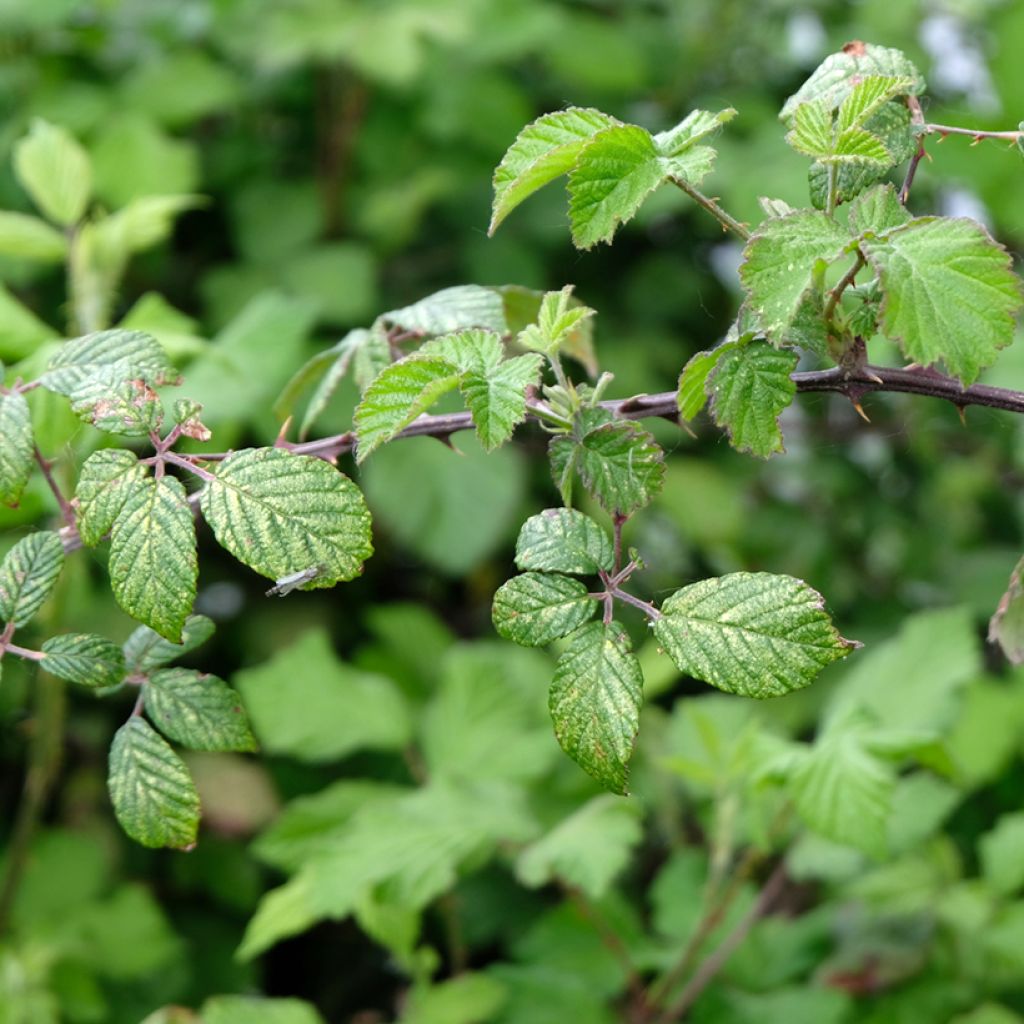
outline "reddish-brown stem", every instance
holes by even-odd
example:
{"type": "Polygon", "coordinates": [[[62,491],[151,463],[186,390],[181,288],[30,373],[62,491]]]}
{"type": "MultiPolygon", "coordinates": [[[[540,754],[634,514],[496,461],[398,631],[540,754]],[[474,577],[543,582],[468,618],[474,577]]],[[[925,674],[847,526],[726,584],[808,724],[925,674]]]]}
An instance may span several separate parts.
{"type": "Polygon", "coordinates": [[[34,446],[33,451],[35,460],[39,466],[46,482],[57,502],[63,519],[67,526],[73,528],[75,527],[75,513],[70,503],[65,497],[52,473],[53,464],[43,456],[38,446],[34,446]]]}

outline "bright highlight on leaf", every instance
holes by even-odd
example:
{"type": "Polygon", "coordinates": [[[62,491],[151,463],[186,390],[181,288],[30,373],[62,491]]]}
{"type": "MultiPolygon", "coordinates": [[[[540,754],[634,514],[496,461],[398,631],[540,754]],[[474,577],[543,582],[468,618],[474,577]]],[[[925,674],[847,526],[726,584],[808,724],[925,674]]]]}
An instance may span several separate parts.
{"type": "Polygon", "coordinates": [[[820,594],[798,579],[765,573],[740,572],[703,580],[677,591],[662,604],[662,616],[654,623],[655,636],[681,671],[731,693],[757,698],[779,696],[808,685],[826,665],[849,654],[859,644],[842,638],[832,625],[820,594]]]}

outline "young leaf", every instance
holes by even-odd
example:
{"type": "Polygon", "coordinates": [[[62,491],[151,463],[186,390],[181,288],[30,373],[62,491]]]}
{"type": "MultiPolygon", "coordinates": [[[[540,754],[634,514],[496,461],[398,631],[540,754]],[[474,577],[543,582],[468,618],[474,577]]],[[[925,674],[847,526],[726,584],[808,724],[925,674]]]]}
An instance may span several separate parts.
{"type": "Polygon", "coordinates": [[[618,623],[605,624],[594,622],[583,626],[574,634],[567,649],[558,660],[549,695],[549,706],[559,744],[584,770],[612,792],[626,793],[628,766],[639,724],[643,679],[639,661],[632,652],[628,635],[618,623]]]}
{"type": "Polygon", "coordinates": [[[65,634],[46,639],[41,648],[45,656],[41,663],[45,670],[64,680],[92,688],[100,688],[118,685],[125,675],[125,662],[121,648],[106,638],[91,634],[65,634]]]}
{"type": "Polygon", "coordinates": [[[607,512],[627,515],[649,504],[661,489],[665,475],[664,453],[651,434],[631,422],[617,421],[605,424],[587,432],[577,444],[576,465],[585,486],[607,512]]]}
{"type": "Polygon", "coordinates": [[[158,480],[149,476],[132,482],[112,529],[108,569],[114,597],[126,612],[172,642],[178,643],[195,598],[198,572],[194,521],[184,487],[177,479],[166,476],[158,480]]]}
{"type": "Polygon", "coordinates": [[[599,242],[610,242],[618,226],[630,220],[648,195],[661,184],[667,173],[650,133],[635,125],[617,124],[598,133],[583,147],[569,176],[568,188],[570,197],[569,211],[573,242],[578,248],[589,249],[599,242]]]}
{"type": "Polygon", "coordinates": [[[644,836],[637,804],[603,795],[593,798],[573,812],[546,835],[523,850],[516,861],[516,875],[522,883],[531,887],[538,887],[557,878],[579,889],[592,899],[601,899],[607,892],[614,879],[628,864],[631,852],[644,836]]]}
{"type": "Polygon", "coordinates": [[[236,693],[218,677],[183,668],[172,668],[155,671],[143,689],[146,713],[157,728],[168,737],[191,749],[207,751],[252,751],[256,749],[256,742],[250,730],[245,712],[236,693]]]}
{"type": "Polygon", "coordinates": [[[110,750],[108,789],[117,819],[128,836],[144,846],[190,849],[196,841],[200,810],[198,794],[186,766],[167,743],[140,717],[133,716],[116,733],[110,750]]]}
{"type": "Polygon", "coordinates": [[[190,615],[184,624],[181,643],[172,643],[145,625],[136,628],[123,645],[127,674],[148,674],[205,643],[213,634],[215,626],[211,619],[203,615],[190,615]]]}
{"type": "Polygon", "coordinates": [[[109,531],[122,508],[129,492],[145,475],[144,467],[140,465],[134,452],[124,449],[111,448],[94,452],[83,464],[76,490],[76,519],[81,539],[86,546],[96,546],[109,531]]]}
{"type": "Polygon", "coordinates": [[[508,330],[502,296],[496,289],[475,285],[463,285],[443,289],[409,306],[383,314],[380,319],[396,327],[424,336],[439,335],[472,328],[479,328],[503,334],[508,330]]]}
{"type": "Polygon", "coordinates": [[[37,118],[32,123],[29,134],[17,142],[14,149],[14,169],[19,181],[42,212],[51,220],[65,227],[72,225],[82,218],[91,193],[92,177],[90,160],[84,148],[64,129],[37,118]]]}
{"type": "Polygon", "coordinates": [[[549,509],[531,517],[524,523],[517,540],[515,561],[518,569],[558,572],[580,575],[596,575],[599,569],[611,571],[614,561],[613,545],[607,533],[594,520],[577,510],[559,508],[549,509]]]}
{"type": "MultiPolygon", "coordinates": [[[[507,284],[497,289],[502,296],[509,333],[521,336],[517,339],[524,344],[522,335],[537,324],[545,295],[554,294],[507,284]]],[[[599,370],[594,352],[593,335],[593,320],[589,317],[582,317],[562,339],[560,343],[561,353],[578,361],[591,377],[597,377],[599,370]]],[[[571,296],[568,303],[568,315],[572,316],[574,310],[585,307],[577,297],[571,296]]]]}
{"type": "Polygon", "coordinates": [[[678,382],[677,403],[681,417],[688,421],[694,419],[707,402],[708,396],[706,389],[708,378],[724,355],[746,343],[749,339],[742,341],[726,341],[712,349],[701,351],[693,355],[684,367],[678,382]]]}
{"type": "Polygon", "coordinates": [[[354,416],[354,423],[358,439],[357,462],[361,462],[378,447],[394,437],[443,395],[458,385],[460,375],[456,367],[445,359],[438,357],[414,355],[386,367],[367,388],[354,416]]]}
{"type": "Polygon", "coordinates": [[[33,439],[29,406],[24,396],[19,392],[0,393],[0,503],[7,505],[16,505],[31,474],[34,456],[33,439]]]}
{"type": "Polygon", "coordinates": [[[302,585],[303,590],[328,587],[361,574],[363,562],[372,554],[370,515],[360,490],[349,478],[320,458],[297,455],[277,447],[236,451],[220,464],[213,479],[202,493],[201,508],[219,543],[241,562],[274,581],[317,565],[319,574],[302,585]]]}
{"type": "Polygon", "coordinates": [[[7,553],[0,565],[0,622],[21,627],[30,621],[50,594],[64,564],[64,552],[60,538],[55,532],[39,531],[20,539],[7,553]]]}
{"type": "Polygon", "coordinates": [[[483,373],[469,371],[463,376],[460,388],[475,425],[477,435],[486,450],[490,451],[506,442],[511,436],[516,426],[524,420],[526,413],[526,389],[538,383],[541,369],[541,356],[531,353],[502,362],[483,373]]]}
{"type": "Polygon", "coordinates": [[[101,400],[112,383],[140,378],[151,386],[177,382],[178,376],[159,343],[150,334],[140,331],[115,329],[90,334],[65,342],[51,361],[46,372],[39,379],[39,383],[51,391],[82,401],[92,398],[97,401],[101,400]],[[91,394],[87,390],[90,385],[95,389],[91,394]]]}
{"type": "Polygon", "coordinates": [[[580,325],[593,316],[596,311],[572,299],[573,285],[567,285],[560,292],[547,292],[541,300],[535,323],[531,323],[519,333],[517,340],[523,347],[549,355],[558,351],[579,329],[580,325]]]}
{"type": "Polygon", "coordinates": [[[897,97],[909,94],[915,86],[914,80],[908,76],[886,75],[872,75],[858,79],[839,106],[836,123],[836,129],[842,138],[842,134],[857,128],[864,127],[877,111],[887,102],[897,97]]]}
{"type": "Polygon", "coordinates": [[[65,236],[45,222],[33,216],[11,211],[0,211],[0,254],[18,259],[24,259],[47,263],[61,261],[66,257],[68,243],[65,236]]]}
{"type": "Polygon", "coordinates": [[[506,582],[495,594],[492,610],[493,623],[499,635],[524,646],[543,646],[572,632],[592,617],[597,606],[596,600],[588,596],[587,588],[580,581],[555,573],[527,572],[506,582]]]}
{"type": "Polygon", "coordinates": [[[899,200],[894,186],[890,182],[878,186],[858,196],[851,204],[849,212],[849,223],[852,230],[862,235],[866,234],[881,235],[906,224],[911,220],[911,216],[899,200]]]}
{"type": "Polygon", "coordinates": [[[740,277],[761,328],[774,344],[784,344],[806,294],[811,287],[818,272],[841,255],[850,241],[843,228],[825,214],[811,211],[801,211],[789,216],[769,219],[763,222],[744,250],[744,261],[740,269],[740,277]]]}
{"type": "Polygon", "coordinates": [[[572,168],[584,144],[599,131],[617,123],[614,119],[594,109],[571,108],[542,116],[523,129],[496,169],[493,180],[494,194],[492,217],[488,232],[491,236],[512,210],[537,190],[572,168]]]}
{"type": "Polygon", "coordinates": [[[840,637],[823,608],[823,598],[805,583],[792,577],[760,573],[739,572],[703,580],[675,592],[662,604],[662,616],[653,625],[656,638],[682,672],[729,692],[757,698],[778,696],[808,685],[824,666],[847,655],[860,644],[840,637]]]}
{"type": "Polygon", "coordinates": [[[883,306],[883,329],[888,337],[898,342],[908,357],[925,366],[941,361],[966,387],[976,380],[980,370],[994,362],[998,351],[1014,339],[1014,315],[1021,306],[1021,289],[1008,254],[979,223],[965,218],[922,217],[889,232],[884,238],[864,240],[862,249],[879,276],[885,298],[883,306]]]}
{"type": "Polygon", "coordinates": [[[439,337],[426,343],[419,349],[417,356],[444,359],[461,374],[472,372],[483,375],[495,368],[503,359],[504,349],[500,335],[492,331],[476,330],[463,330],[439,337]]]}
{"type": "Polygon", "coordinates": [[[734,448],[765,458],[784,449],[778,417],[792,402],[797,389],[790,376],[799,361],[795,352],[774,348],[764,341],[755,341],[745,346],[732,348],[721,356],[706,383],[706,389],[711,397],[711,413],[716,423],[727,430],[734,448]]]}
{"type": "Polygon", "coordinates": [[[716,132],[720,127],[733,119],[738,112],[732,108],[727,108],[715,113],[698,109],[691,111],[677,126],[654,136],[654,142],[660,153],[669,157],[682,155],[699,141],[716,132]]]}

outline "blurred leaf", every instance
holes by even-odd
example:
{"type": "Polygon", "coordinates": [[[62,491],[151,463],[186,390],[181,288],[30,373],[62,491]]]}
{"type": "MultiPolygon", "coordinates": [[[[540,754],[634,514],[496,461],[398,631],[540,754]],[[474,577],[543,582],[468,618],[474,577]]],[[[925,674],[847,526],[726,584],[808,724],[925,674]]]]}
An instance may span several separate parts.
{"type": "Polygon", "coordinates": [[[959,1015],[952,1020],[949,1024],[1019,1024],[1024,1018],[1001,1004],[987,1002],[971,1012],[959,1015]]]}
{"type": "Polygon", "coordinates": [[[249,996],[214,996],[204,1003],[201,1012],[202,1024],[322,1024],[323,1019],[311,1004],[297,999],[274,999],[249,996]]]}
{"type": "Polygon", "coordinates": [[[1018,891],[1024,884],[1024,814],[1013,813],[1000,816],[994,827],[979,838],[978,847],[983,877],[999,895],[1008,896],[1018,891]]]}
{"type": "Polygon", "coordinates": [[[121,681],[125,673],[124,657],[120,647],[104,637],[91,634],[64,634],[48,638],[42,645],[42,651],[45,656],[41,663],[42,667],[52,674],[67,681],[94,688],[114,686],[121,681]]]}
{"type": "Polygon", "coordinates": [[[26,625],[37,613],[53,589],[64,564],[64,551],[59,535],[55,532],[37,531],[21,539],[7,553],[0,565],[0,621],[19,627],[26,625]]]}
{"type": "Polygon", "coordinates": [[[191,847],[196,841],[199,818],[199,799],[186,766],[165,741],[161,739],[143,719],[133,716],[116,733],[111,747],[108,786],[117,819],[127,834],[144,846],[155,847],[171,846],[181,849],[191,847]]]}
{"type": "Polygon", "coordinates": [[[0,393],[0,503],[16,506],[31,474],[34,462],[34,446],[29,406],[24,396],[17,391],[0,393]]]}
{"type": "Polygon", "coordinates": [[[483,1024],[494,1019],[494,1015],[505,1001],[505,987],[498,981],[484,974],[464,973],[452,979],[426,988],[413,989],[408,1003],[400,1019],[400,1024],[483,1024]]]}
{"type": "Polygon", "coordinates": [[[403,330],[426,336],[438,335],[475,328],[504,334],[508,329],[502,297],[498,290],[474,285],[461,285],[440,290],[409,306],[382,314],[381,319],[403,330]]]}
{"type": "Polygon", "coordinates": [[[0,284],[0,358],[13,362],[31,356],[47,342],[52,341],[58,336],[54,330],[11,294],[9,290],[0,284]]]}
{"type": "Polygon", "coordinates": [[[223,63],[216,61],[200,49],[186,49],[179,52],[168,54],[159,59],[139,62],[124,84],[124,94],[131,107],[170,125],[185,125],[234,105],[242,95],[240,79],[223,63]]]}
{"type": "Polygon", "coordinates": [[[202,198],[194,195],[146,195],[133,199],[117,211],[101,219],[93,221],[92,228],[101,238],[99,244],[108,250],[125,256],[148,249],[166,240],[170,235],[178,214],[203,204],[202,198]]]}
{"type": "Polygon", "coordinates": [[[394,685],[386,678],[349,667],[338,660],[324,631],[311,629],[264,664],[237,672],[232,681],[242,697],[261,746],[270,754],[283,754],[312,762],[337,759],[359,749],[398,749],[406,742],[410,729],[409,713],[394,685]]]}
{"type": "Polygon", "coordinates": [[[595,576],[600,569],[611,571],[614,561],[614,551],[610,537],[593,519],[576,510],[557,508],[546,510],[529,518],[522,526],[516,545],[516,565],[521,570],[538,570],[595,576]]]}
{"type": "Polygon", "coordinates": [[[297,253],[287,260],[281,269],[281,283],[290,294],[307,301],[316,309],[321,320],[333,324],[349,324],[369,315],[376,308],[377,298],[376,266],[371,250],[352,241],[320,245],[297,253]]]}
{"type": "Polygon", "coordinates": [[[203,615],[190,615],[183,625],[181,643],[173,643],[146,626],[137,627],[123,645],[127,673],[132,674],[147,674],[204,644],[213,634],[215,626],[211,619],[203,615]]]}
{"type": "Polygon", "coordinates": [[[43,221],[33,216],[10,211],[0,211],[0,254],[16,258],[42,262],[60,262],[66,257],[68,246],[65,236],[43,221]]]}
{"type": "Polygon", "coordinates": [[[1022,586],[1022,574],[1024,574],[1024,557],[1015,565],[1006,590],[1000,599],[999,604],[989,623],[988,637],[989,643],[998,643],[1007,659],[1014,665],[1024,664],[1024,598],[1024,586],[1022,586]]]}
{"type": "Polygon", "coordinates": [[[154,725],[168,737],[193,750],[220,751],[254,751],[256,744],[237,694],[218,677],[183,668],[170,668],[154,672],[144,687],[145,710],[154,725]]]}
{"type": "Polygon", "coordinates": [[[76,140],[64,129],[37,118],[32,124],[29,133],[16,144],[14,152],[15,171],[20,182],[47,218],[65,227],[75,224],[84,215],[92,189],[92,172],[88,155],[76,140]]]}
{"type": "Polygon", "coordinates": [[[557,574],[527,572],[508,581],[495,593],[492,615],[495,628],[500,636],[525,646],[542,646],[569,634],[593,616],[598,602],[588,596],[587,588],[579,581],[557,574]]]}

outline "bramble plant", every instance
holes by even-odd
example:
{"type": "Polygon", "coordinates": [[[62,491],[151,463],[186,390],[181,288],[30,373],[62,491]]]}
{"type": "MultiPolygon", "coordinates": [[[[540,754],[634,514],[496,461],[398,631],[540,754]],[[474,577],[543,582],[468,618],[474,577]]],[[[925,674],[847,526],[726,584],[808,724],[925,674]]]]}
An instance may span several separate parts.
{"type": "MultiPolygon", "coordinates": [[[[665,476],[664,448],[638,421],[656,416],[690,424],[705,408],[737,451],[764,458],[784,452],[780,417],[800,392],[835,392],[860,407],[869,393],[896,391],[1024,412],[1024,394],[976,383],[1012,339],[1023,292],[1007,252],[973,219],[911,215],[907,201],[930,135],[1021,140],[1022,131],[989,132],[928,123],[921,107],[924,79],[903,53],[855,42],[826,60],[786,103],[780,114],[790,147],[808,158],[809,206],[798,209],[766,196],[760,225],[744,225],[700,188],[715,162],[714,140],[737,111],[696,111],[658,135],[597,110],[569,107],[524,127],[495,171],[491,232],[538,189],[566,175],[571,239],[583,251],[609,241],[658,187],[674,185],[743,242],[742,303],[726,339],[689,359],[672,394],[611,397],[613,378],[598,365],[592,338],[596,313],[567,286],[545,293],[519,287],[454,286],[381,315],[299,369],[277,403],[282,431],[268,447],[219,451],[198,403],[163,392],[181,380],[174,358],[137,322],[109,322],[129,258],[166,238],[177,215],[202,201],[191,195],[151,196],[107,214],[92,199],[88,156],[69,133],[40,120],[17,146],[13,169],[42,216],[0,213],[0,252],[67,265],[71,340],[49,342],[0,378],[0,501],[15,506],[36,469],[51,489],[63,522],[18,540],[0,565],[0,660],[15,657],[103,696],[133,689],[138,697],[110,749],[108,786],[115,815],[127,835],[148,847],[192,848],[201,813],[196,787],[176,746],[199,751],[252,751],[257,747],[238,696],[223,680],[168,664],[207,641],[214,624],[194,611],[199,573],[197,522],[233,557],[270,581],[268,595],[282,597],[355,579],[373,552],[370,512],[358,485],[334,464],[350,453],[359,467],[383,446],[415,435],[449,439],[471,428],[487,452],[501,447],[527,421],[545,432],[556,506],[535,512],[519,530],[514,575],[493,594],[493,624],[499,636],[528,648],[559,644],[548,700],[555,736],[567,755],[611,793],[626,794],[644,694],[644,670],[621,618],[643,615],[659,648],[682,674],[743,698],[779,697],[808,686],[824,668],[861,646],[838,632],[812,582],[764,572],[733,572],[681,585],[654,605],[629,588],[645,567],[644,553],[625,546],[622,529],[657,496],[665,476]],[[109,545],[107,567],[112,595],[140,625],[123,647],[97,634],[57,634],[29,649],[19,635],[39,614],[73,551],[109,545]],[[96,431],[76,446],[80,466],[54,465],[39,442],[40,419],[53,409],[53,395],[96,431]],[[350,432],[308,439],[346,375],[362,392],[350,432]],[[895,343],[911,365],[897,370],[869,362],[875,338],[895,343]],[[442,398],[458,394],[466,411],[428,414],[442,398]],[[61,483],[74,470],[73,493],[61,483]]],[[[262,903],[242,947],[248,957],[323,917],[357,913],[367,931],[387,936],[407,973],[423,978],[431,972],[369,893],[392,882],[413,912],[443,892],[460,864],[533,836],[511,804],[471,811],[458,791],[438,785],[390,795],[353,820],[344,845],[303,862],[282,839],[275,863],[301,869],[262,903]],[[402,882],[398,846],[412,835],[430,863],[413,883],[402,882]],[[407,831],[382,853],[397,819],[407,831]]],[[[750,733],[729,769],[742,784],[772,792],[761,831],[770,838],[794,815],[813,834],[883,854],[898,764],[941,760],[932,736],[839,709],[812,743],[750,733]]],[[[533,841],[518,870],[533,885],[557,876],[566,849],[591,841],[607,823],[628,848],[638,827],[631,815],[603,796],[569,834],[533,841]]],[[[677,962],[633,1002],[636,1020],[670,1022],[684,1015],[721,964],[679,989],[696,953],[726,913],[732,893],[677,962]]],[[[992,636],[1015,662],[1021,660],[1019,568],[992,622],[992,636]]],[[[602,894],[614,869],[574,883],[583,893],[602,894]]],[[[423,754],[430,770],[443,778],[443,755],[426,737],[423,754]]],[[[769,880],[745,928],[771,903],[781,882],[769,880]]]]}

